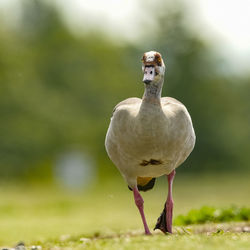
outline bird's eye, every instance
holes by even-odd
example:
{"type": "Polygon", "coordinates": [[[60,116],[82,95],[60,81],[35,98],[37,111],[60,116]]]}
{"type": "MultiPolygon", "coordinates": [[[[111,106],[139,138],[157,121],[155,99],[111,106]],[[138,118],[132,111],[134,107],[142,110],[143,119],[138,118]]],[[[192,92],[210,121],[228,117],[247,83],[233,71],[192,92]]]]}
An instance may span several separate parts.
{"type": "Polygon", "coordinates": [[[150,75],[151,74],[154,72],[150,71],[150,75]]]}
{"type": "Polygon", "coordinates": [[[155,74],[156,76],[160,74],[156,71],[155,74]]]}

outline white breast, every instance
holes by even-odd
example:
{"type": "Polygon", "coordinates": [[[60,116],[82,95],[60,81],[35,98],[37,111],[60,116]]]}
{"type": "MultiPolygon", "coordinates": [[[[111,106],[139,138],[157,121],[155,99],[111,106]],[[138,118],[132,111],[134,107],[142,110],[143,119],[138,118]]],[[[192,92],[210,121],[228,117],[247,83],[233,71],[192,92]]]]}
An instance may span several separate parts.
{"type": "Polygon", "coordinates": [[[167,102],[164,98],[161,106],[144,103],[139,99],[131,103],[129,102],[118,107],[114,113],[107,133],[105,143],[106,149],[110,158],[118,168],[125,179],[127,180],[128,184],[138,177],[156,177],[167,174],[184,162],[193,149],[195,142],[195,136],[190,116],[184,105],[174,101],[170,98],[167,102]]]}

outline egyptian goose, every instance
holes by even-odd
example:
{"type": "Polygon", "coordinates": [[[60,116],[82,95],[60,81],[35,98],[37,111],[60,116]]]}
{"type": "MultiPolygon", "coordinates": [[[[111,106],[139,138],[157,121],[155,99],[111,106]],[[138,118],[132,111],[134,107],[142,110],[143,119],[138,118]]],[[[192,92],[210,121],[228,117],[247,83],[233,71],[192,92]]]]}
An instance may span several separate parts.
{"type": "Polygon", "coordinates": [[[175,169],[184,162],[194,148],[195,142],[195,133],[193,127],[191,118],[186,108],[182,103],[171,97],[161,97],[162,88],[164,80],[165,66],[161,54],[154,51],[144,53],[142,60],[143,81],[145,86],[145,90],[142,99],[138,98],[129,98],[121,102],[115,106],[109,127],[106,135],[105,146],[109,157],[116,166],[127,183],[129,188],[133,192],[135,203],[139,210],[144,226],[145,234],[151,234],[145,218],[143,206],[144,201],[138,190],[146,191],[153,188],[156,177],[166,175],[168,180],[168,194],[164,209],[157,221],[156,225],[154,229],[159,229],[165,233],[167,232],[172,233],[172,220],[173,210],[172,185],[175,174],[175,169]]]}

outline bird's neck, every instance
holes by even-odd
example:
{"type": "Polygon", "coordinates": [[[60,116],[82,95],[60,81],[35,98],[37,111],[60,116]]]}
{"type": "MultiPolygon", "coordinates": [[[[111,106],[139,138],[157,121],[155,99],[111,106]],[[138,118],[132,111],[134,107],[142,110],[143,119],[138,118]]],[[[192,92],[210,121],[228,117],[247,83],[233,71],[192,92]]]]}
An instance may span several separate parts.
{"type": "Polygon", "coordinates": [[[145,103],[160,104],[161,95],[163,83],[163,81],[165,80],[161,79],[162,80],[154,84],[145,84],[145,89],[144,94],[142,100],[145,103]]]}

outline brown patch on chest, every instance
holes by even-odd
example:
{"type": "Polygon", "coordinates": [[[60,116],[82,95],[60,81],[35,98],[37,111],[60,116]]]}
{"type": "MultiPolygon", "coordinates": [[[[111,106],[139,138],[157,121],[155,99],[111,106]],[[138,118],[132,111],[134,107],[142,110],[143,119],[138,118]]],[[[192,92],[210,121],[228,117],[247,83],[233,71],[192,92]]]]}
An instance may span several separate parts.
{"type": "Polygon", "coordinates": [[[161,160],[151,159],[149,161],[145,160],[141,160],[143,161],[139,164],[142,166],[153,165],[161,165],[163,162],[161,160]]]}

